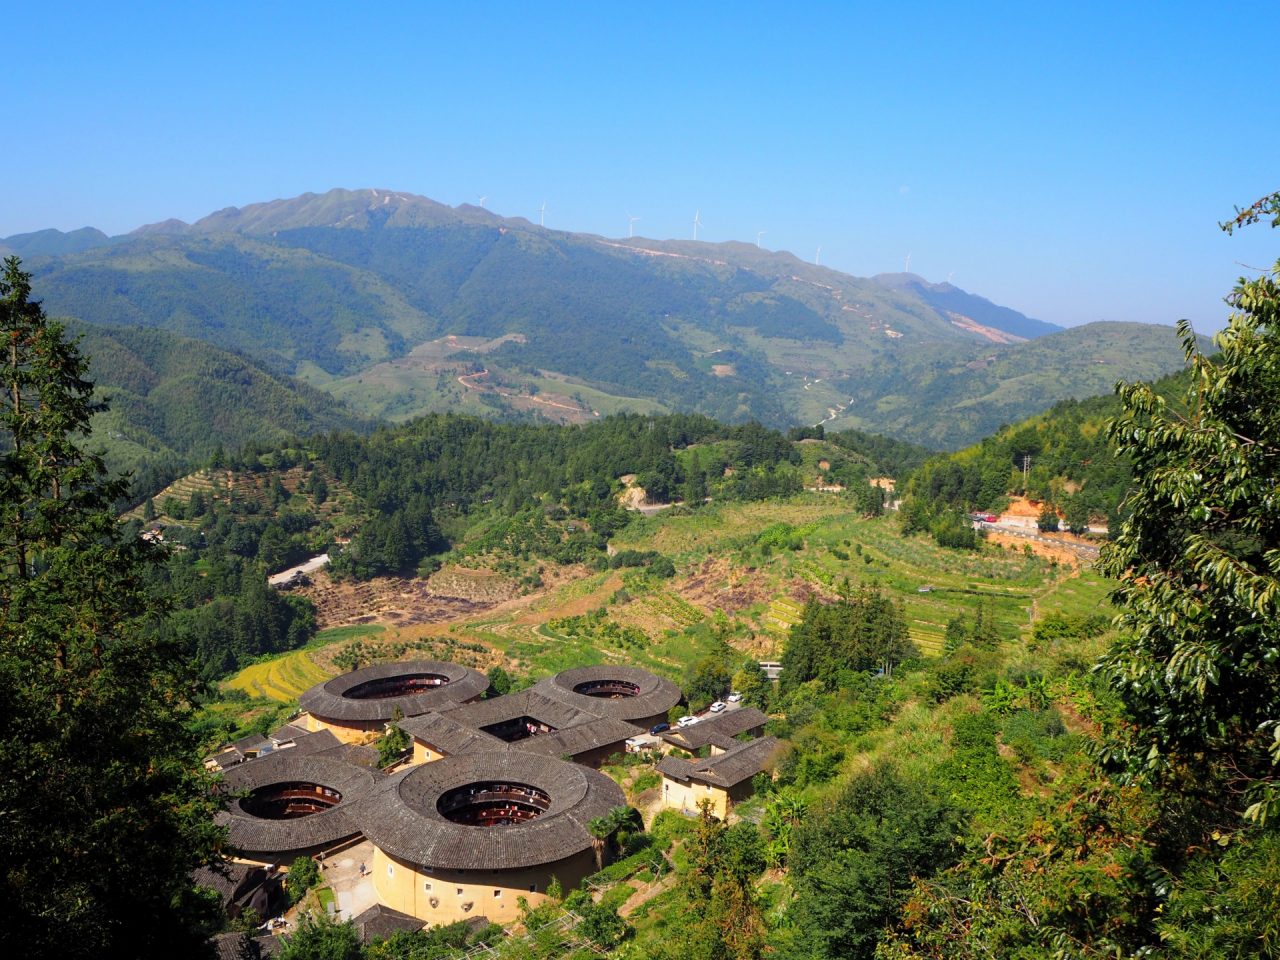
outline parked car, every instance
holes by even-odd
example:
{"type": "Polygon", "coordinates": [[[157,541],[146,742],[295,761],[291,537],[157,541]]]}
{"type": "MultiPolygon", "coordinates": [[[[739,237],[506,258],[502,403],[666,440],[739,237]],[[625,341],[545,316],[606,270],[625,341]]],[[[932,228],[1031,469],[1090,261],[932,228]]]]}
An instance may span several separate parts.
{"type": "Polygon", "coordinates": [[[711,712],[716,713],[723,712],[726,708],[726,704],[722,701],[715,701],[709,708],[711,712]]]}
{"type": "Polygon", "coordinates": [[[727,701],[731,703],[737,703],[743,701],[743,696],[741,693],[734,691],[727,697],[727,701]]]}
{"type": "Polygon", "coordinates": [[[660,734],[669,730],[671,725],[668,723],[662,722],[664,723],[659,723],[650,728],[649,733],[655,735],[660,734]]]}
{"type": "Polygon", "coordinates": [[[700,719],[699,717],[691,715],[681,716],[677,721],[676,726],[680,728],[686,727],[698,723],[700,719]]]}

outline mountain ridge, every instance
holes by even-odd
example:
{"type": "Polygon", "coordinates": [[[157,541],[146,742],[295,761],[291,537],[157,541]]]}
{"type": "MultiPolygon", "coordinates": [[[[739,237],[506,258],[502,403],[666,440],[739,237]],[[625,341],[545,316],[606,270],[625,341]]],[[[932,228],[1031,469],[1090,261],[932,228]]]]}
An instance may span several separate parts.
{"type": "MultiPolygon", "coordinates": [[[[1004,378],[1040,376],[1049,390],[1023,390],[1028,402],[1049,403],[1080,390],[1055,359],[1028,347],[1041,336],[1063,333],[1072,354],[1087,352],[1091,331],[1066,332],[948,284],[933,284],[914,275],[861,278],[747,243],[608,237],[550,229],[467,204],[454,207],[401,191],[331,190],[216,211],[190,224],[165,220],[72,252],[35,256],[30,265],[48,310],[92,322],[156,327],[246,353],[273,370],[366,402],[366,414],[393,407],[401,418],[481,399],[490,413],[590,417],[615,409],[662,408],[698,411],[728,421],[755,419],[778,426],[853,418],[848,425],[960,445],[976,437],[938,427],[938,421],[987,422],[990,416],[953,416],[952,406],[982,402],[975,375],[946,373],[1008,355],[1004,378]],[[955,394],[929,393],[935,408],[884,419],[884,397],[915,394],[940,380],[954,383],[955,394]],[[423,360],[422,349],[448,336],[475,347],[423,360]],[[1034,370],[1013,360],[1034,355],[1034,370]],[[550,403],[530,399],[541,390],[550,403]]],[[[1182,362],[1171,328],[1142,327],[1136,356],[1111,355],[1117,376],[1132,377],[1175,370],[1182,362]]],[[[1007,413],[1015,417],[1036,412],[1017,403],[1007,413]]]]}

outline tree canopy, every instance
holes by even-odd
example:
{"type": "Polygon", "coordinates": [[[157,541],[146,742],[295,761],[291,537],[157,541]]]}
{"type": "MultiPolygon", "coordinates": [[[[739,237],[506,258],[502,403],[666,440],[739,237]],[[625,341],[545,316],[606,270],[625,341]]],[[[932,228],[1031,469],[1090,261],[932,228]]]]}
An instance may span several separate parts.
{"type": "MultiPolygon", "coordinates": [[[[1121,453],[1133,460],[1132,512],[1102,556],[1102,569],[1121,582],[1113,598],[1123,608],[1121,637],[1102,665],[1136,721],[1120,755],[1131,771],[1153,775],[1159,780],[1211,773],[1221,778],[1251,817],[1263,820],[1280,810],[1280,501],[1276,495],[1280,474],[1280,270],[1280,261],[1269,272],[1238,281],[1228,301],[1236,309],[1215,341],[1220,353],[1213,358],[1200,351],[1188,322],[1179,325],[1192,373],[1183,414],[1145,383],[1119,386],[1124,409],[1108,430],[1121,453]]],[[[1267,216],[1280,223],[1280,194],[1273,194],[1243,211],[1223,228],[1228,231],[1267,216]]]]}
{"type": "Polygon", "coordinates": [[[213,855],[218,836],[212,820],[215,806],[184,721],[197,686],[182,651],[146,629],[158,611],[141,575],[157,558],[145,540],[123,537],[110,507],[124,493],[124,481],[107,477],[101,458],[83,448],[90,418],[99,411],[80,351],[31,299],[30,279],[16,258],[8,258],[0,284],[0,370],[4,399],[0,414],[0,737],[0,897],[6,916],[0,927],[0,947],[7,956],[159,955],[196,947],[204,937],[204,902],[195,893],[190,872],[213,855]]]}

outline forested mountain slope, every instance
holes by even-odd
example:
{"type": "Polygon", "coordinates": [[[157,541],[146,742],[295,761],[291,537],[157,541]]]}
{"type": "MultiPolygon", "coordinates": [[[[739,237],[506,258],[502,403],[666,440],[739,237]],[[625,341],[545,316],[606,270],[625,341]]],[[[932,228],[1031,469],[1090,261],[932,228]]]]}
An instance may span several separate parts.
{"type": "Polygon", "coordinates": [[[231,451],[250,444],[279,444],[290,438],[341,429],[363,429],[365,423],[324,392],[268,370],[248,358],[199,341],[160,330],[103,326],[72,322],[68,332],[81,337],[81,348],[88,357],[99,395],[109,400],[110,408],[94,419],[93,443],[105,449],[111,469],[135,471],[137,489],[148,489],[206,459],[219,448],[231,451]]]}
{"type": "Polygon", "coordinates": [[[400,418],[435,410],[484,407],[578,421],[619,409],[696,411],[732,421],[754,418],[775,426],[823,421],[954,447],[972,441],[999,423],[1034,412],[1056,399],[1096,392],[1096,377],[1082,364],[1061,362],[1063,355],[1100,357],[1108,379],[1142,377],[1174,369],[1179,359],[1171,330],[1134,324],[1122,343],[1113,332],[1086,328],[1059,331],[1054,351],[1030,351],[1021,341],[1054,328],[954,287],[906,275],[865,280],[747,244],[607,238],[548,229],[466,205],[454,209],[422,197],[376,190],[335,191],[220,211],[191,225],[169,220],[114,239],[92,232],[31,234],[2,241],[27,256],[50,312],[102,323],[156,327],[244,352],[271,367],[342,395],[369,413],[400,418]],[[428,348],[448,335],[465,339],[444,357],[428,348]],[[928,404],[900,402],[925,390],[928,404]],[[457,380],[484,371],[485,380],[457,380]]]}
{"type": "MultiPolygon", "coordinates": [[[[1085,399],[1061,401],[1043,413],[1002,428],[973,446],[929,459],[915,471],[906,489],[912,499],[967,510],[994,510],[1012,494],[1049,502],[1065,509],[1074,500],[1093,517],[1115,520],[1129,486],[1132,470],[1130,460],[1116,453],[1106,434],[1107,423],[1121,412],[1120,400],[1114,393],[1085,399]]],[[[1159,379],[1153,386],[1158,394],[1175,405],[1191,379],[1186,371],[1159,379]]]]}

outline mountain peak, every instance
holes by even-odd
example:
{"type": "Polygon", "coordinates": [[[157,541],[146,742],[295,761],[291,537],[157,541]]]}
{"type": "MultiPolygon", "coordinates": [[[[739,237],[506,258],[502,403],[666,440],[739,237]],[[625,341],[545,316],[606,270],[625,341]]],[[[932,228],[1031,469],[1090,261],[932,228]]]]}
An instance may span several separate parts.
{"type": "Polygon", "coordinates": [[[963,327],[967,324],[991,328],[1024,339],[1031,339],[1062,330],[1060,326],[1028,317],[1015,310],[995,304],[983,297],[968,292],[948,282],[935,283],[913,273],[896,272],[878,274],[871,278],[875,283],[890,289],[912,293],[946,316],[950,316],[953,323],[963,327]]]}
{"type": "Polygon", "coordinates": [[[170,218],[160,222],[144,225],[131,232],[135,235],[168,236],[182,234],[188,230],[190,225],[180,219],[170,218]]]}

